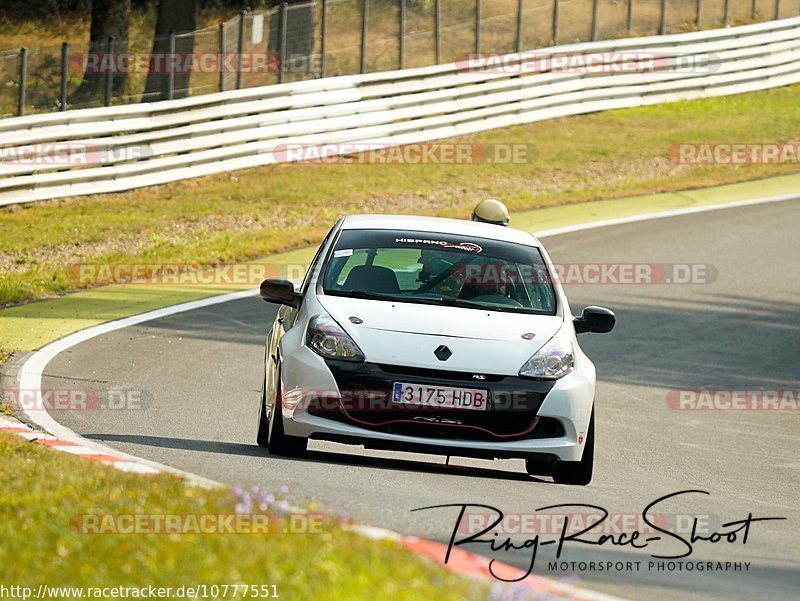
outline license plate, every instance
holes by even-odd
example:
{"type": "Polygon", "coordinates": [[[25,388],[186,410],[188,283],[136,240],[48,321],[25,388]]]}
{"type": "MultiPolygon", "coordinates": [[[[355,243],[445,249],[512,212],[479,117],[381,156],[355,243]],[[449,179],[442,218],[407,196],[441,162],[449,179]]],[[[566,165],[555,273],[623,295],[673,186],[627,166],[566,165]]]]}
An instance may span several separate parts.
{"type": "Polygon", "coordinates": [[[487,410],[488,392],[483,389],[462,388],[395,382],[393,386],[393,394],[392,399],[394,403],[456,409],[479,410],[487,410]]]}

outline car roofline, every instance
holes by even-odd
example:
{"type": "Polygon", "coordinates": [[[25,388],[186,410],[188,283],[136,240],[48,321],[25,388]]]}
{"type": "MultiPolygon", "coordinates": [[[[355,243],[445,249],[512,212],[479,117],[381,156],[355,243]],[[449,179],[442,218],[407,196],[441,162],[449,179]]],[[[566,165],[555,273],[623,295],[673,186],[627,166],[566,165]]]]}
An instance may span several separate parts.
{"type": "Polygon", "coordinates": [[[403,215],[368,214],[344,216],[339,230],[402,230],[453,235],[473,236],[485,239],[490,239],[536,247],[541,247],[539,240],[530,232],[515,229],[510,227],[466,220],[438,217],[403,215]]]}

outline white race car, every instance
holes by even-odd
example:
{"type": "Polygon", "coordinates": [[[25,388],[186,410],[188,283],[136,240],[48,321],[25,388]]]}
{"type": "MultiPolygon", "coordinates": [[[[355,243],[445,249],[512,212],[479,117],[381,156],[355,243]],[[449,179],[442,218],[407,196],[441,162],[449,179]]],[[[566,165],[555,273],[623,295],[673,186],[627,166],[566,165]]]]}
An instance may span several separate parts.
{"type": "Polygon", "coordinates": [[[267,340],[257,442],[276,455],[301,455],[312,438],[372,448],[483,458],[524,458],[530,475],[551,475],[557,483],[589,484],[593,471],[595,367],[577,344],[576,332],[611,332],[616,319],[609,309],[588,307],[575,319],[546,253],[534,235],[502,226],[458,220],[404,216],[368,215],[341,218],[327,235],[313,259],[298,292],[289,280],[269,279],[260,285],[262,299],[281,305],[267,340]]]}

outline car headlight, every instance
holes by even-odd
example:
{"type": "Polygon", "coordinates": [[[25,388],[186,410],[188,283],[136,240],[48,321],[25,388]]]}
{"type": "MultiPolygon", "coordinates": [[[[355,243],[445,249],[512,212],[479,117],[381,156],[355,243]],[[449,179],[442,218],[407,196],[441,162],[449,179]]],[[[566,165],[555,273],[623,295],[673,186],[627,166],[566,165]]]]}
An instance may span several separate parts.
{"type": "Polygon", "coordinates": [[[306,345],[324,358],[353,361],[364,361],[364,354],[352,338],[341,328],[337,322],[327,315],[316,315],[309,320],[306,335],[306,345]]]}
{"type": "Polygon", "coordinates": [[[520,368],[519,376],[548,379],[558,379],[574,370],[574,353],[572,341],[568,334],[568,330],[563,328],[555,335],[520,368]]]}

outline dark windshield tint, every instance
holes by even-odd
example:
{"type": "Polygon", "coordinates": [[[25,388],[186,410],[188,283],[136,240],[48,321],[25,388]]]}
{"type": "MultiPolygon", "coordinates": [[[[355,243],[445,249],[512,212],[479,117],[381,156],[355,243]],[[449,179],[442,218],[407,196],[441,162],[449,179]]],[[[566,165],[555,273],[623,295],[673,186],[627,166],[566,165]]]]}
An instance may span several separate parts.
{"type": "Polygon", "coordinates": [[[342,230],[323,275],[323,292],[327,294],[464,307],[490,310],[553,315],[556,311],[555,296],[543,258],[537,248],[502,241],[434,233],[382,230],[342,230]]]}

